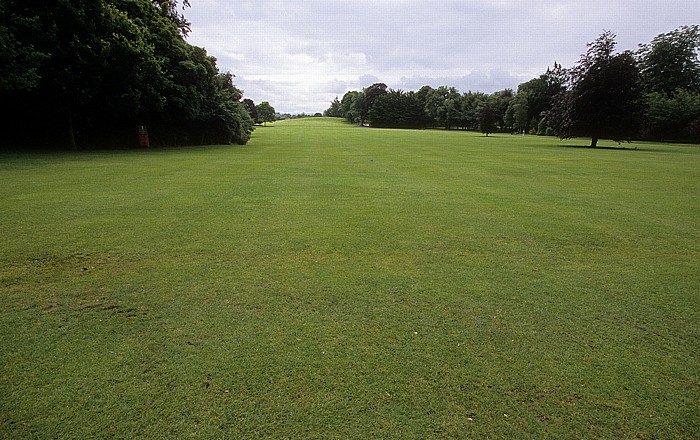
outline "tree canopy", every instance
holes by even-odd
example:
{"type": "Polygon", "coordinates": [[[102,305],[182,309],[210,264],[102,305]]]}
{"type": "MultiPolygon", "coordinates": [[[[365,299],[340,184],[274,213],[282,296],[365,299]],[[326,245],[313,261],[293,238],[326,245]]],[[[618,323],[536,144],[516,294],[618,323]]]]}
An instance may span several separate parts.
{"type": "Polygon", "coordinates": [[[257,105],[257,110],[261,123],[265,124],[268,122],[275,122],[275,110],[266,100],[257,105]]]}
{"type": "Polygon", "coordinates": [[[495,132],[530,133],[541,135],[558,135],[563,138],[589,136],[594,146],[601,137],[618,141],[644,138],[654,140],[700,140],[700,25],[691,25],[658,36],[649,44],[642,44],[637,52],[615,53],[615,35],[608,30],[588,46],[588,50],[572,68],[566,69],[556,62],[540,76],[520,84],[516,92],[507,89],[488,94],[477,92],[460,93],[456,88],[448,86],[433,87],[426,85],[414,92],[392,90],[382,83],[375,84],[360,91],[348,91],[340,100],[336,97],[325,114],[376,127],[436,127],[480,130],[486,134],[495,132]]]}
{"type": "Polygon", "coordinates": [[[652,93],[656,92],[665,94],[669,96],[680,90],[695,92],[700,92],[700,61],[698,54],[700,47],[700,24],[691,26],[685,26],[668,33],[661,34],[654,38],[650,44],[642,44],[637,54],[643,83],[646,91],[652,93]]]}
{"type": "Polygon", "coordinates": [[[615,54],[615,35],[607,30],[596,40],[589,44],[588,50],[581,58],[578,64],[569,70],[569,89],[560,93],[549,115],[557,134],[562,138],[585,136],[592,137],[591,146],[596,147],[598,139],[604,138],[619,141],[632,139],[638,131],[644,110],[638,67],[631,52],[615,54]]]}
{"type": "Polygon", "coordinates": [[[37,0],[4,0],[0,4],[0,56],[9,62],[0,63],[0,93],[6,108],[13,108],[12,114],[3,121],[10,127],[9,143],[21,146],[30,144],[49,145],[60,144],[74,148],[80,145],[132,145],[138,125],[147,125],[154,144],[246,143],[252,131],[252,120],[240,101],[243,93],[233,85],[233,74],[219,72],[215,59],[207,54],[205,49],[191,45],[184,40],[191,27],[180,10],[189,5],[171,0],[128,0],[120,2],[105,0],[82,0],[44,3],[37,0]]]}
{"type": "Polygon", "coordinates": [[[649,107],[645,120],[643,133],[646,137],[654,139],[692,139],[696,142],[700,141],[700,25],[684,26],[671,32],[659,35],[649,44],[640,45],[637,55],[645,97],[649,107]]]}

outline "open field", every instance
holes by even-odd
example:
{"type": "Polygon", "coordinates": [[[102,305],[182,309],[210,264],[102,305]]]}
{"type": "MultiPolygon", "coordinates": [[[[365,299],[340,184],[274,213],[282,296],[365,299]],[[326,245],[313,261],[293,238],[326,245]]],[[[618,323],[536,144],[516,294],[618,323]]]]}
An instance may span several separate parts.
{"type": "Polygon", "coordinates": [[[634,143],[627,150],[570,148],[588,141],[459,132],[361,129],[325,118],[279,122],[256,131],[249,145],[103,152],[0,154],[0,296],[0,436],[4,438],[168,437],[293,438],[700,438],[700,146],[634,143]]]}

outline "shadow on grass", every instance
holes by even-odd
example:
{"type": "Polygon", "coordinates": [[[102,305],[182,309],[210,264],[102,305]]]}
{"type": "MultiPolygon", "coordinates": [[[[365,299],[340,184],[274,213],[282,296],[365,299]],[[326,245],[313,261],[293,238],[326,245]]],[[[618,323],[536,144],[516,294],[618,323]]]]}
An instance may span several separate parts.
{"type": "MultiPolygon", "coordinates": [[[[648,146],[641,144],[643,145],[636,145],[632,147],[624,146],[600,146],[592,147],[589,145],[558,145],[557,148],[585,149],[590,150],[602,150],[625,151],[654,152],[671,153],[690,153],[690,150],[686,150],[682,148],[676,148],[682,145],[669,145],[668,148],[655,148],[652,146],[648,146]]],[[[688,144],[688,148],[694,145],[688,144]]]]}
{"type": "MultiPolygon", "coordinates": [[[[589,149],[592,150],[612,150],[637,151],[641,150],[637,146],[633,147],[617,146],[595,146],[595,147],[588,145],[560,145],[561,148],[589,149]]],[[[650,151],[649,149],[644,151],[650,151]]]]}

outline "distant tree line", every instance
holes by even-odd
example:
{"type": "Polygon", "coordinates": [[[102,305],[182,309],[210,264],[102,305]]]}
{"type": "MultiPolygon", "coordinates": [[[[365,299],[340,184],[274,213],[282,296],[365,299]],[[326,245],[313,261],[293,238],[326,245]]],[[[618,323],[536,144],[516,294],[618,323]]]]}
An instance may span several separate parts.
{"type": "Polygon", "coordinates": [[[275,113],[276,120],[281,120],[298,119],[309,118],[322,117],[325,115],[321,112],[311,113],[307,113],[303,112],[294,114],[290,113],[275,113]]]}
{"type": "Polygon", "coordinates": [[[574,67],[567,69],[556,63],[542,75],[519,85],[517,91],[507,89],[490,94],[475,92],[460,93],[456,88],[444,86],[433,88],[427,85],[415,91],[390,90],[386,84],[378,83],[360,91],[348,91],[341,99],[335,98],[325,112],[326,116],[345,118],[349,121],[374,127],[405,128],[433,128],[479,130],[487,134],[495,132],[514,132],[544,135],[557,135],[563,138],[582,136],[592,137],[594,147],[598,139],[629,140],[634,139],[700,141],[700,26],[694,24],[657,36],[651,43],[642,45],[637,52],[615,53],[615,35],[607,31],[588,46],[588,50],[574,67]]]}
{"type": "Polygon", "coordinates": [[[0,8],[0,94],[4,110],[2,144],[24,146],[28,145],[79,146],[133,145],[138,126],[147,126],[153,144],[247,143],[255,122],[242,100],[242,92],[233,85],[233,74],[219,72],[214,57],[208,55],[205,49],[191,45],[185,39],[191,29],[182,12],[189,2],[178,4],[176,0],[80,0],[44,2],[37,0],[1,0],[0,8]]]}

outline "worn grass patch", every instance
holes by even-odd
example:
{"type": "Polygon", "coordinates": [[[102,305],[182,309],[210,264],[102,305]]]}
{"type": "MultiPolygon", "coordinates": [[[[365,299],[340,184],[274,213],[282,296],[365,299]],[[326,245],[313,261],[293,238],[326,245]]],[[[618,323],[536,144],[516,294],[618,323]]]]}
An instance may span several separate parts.
{"type": "Polygon", "coordinates": [[[0,155],[0,223],[3,245],[0,249],[0,413],[0,435],[7,438],[164,437],[401,438],[700,438],[699,398],[700,276],[700,149],[694,146],[638,143],[622,149],[565,148],[586,142],[504,135],[484,136],[466,132],[361,129],[328,118],[281,122],[257,130],[249,145],[135,151],[0,155]]]}

